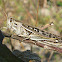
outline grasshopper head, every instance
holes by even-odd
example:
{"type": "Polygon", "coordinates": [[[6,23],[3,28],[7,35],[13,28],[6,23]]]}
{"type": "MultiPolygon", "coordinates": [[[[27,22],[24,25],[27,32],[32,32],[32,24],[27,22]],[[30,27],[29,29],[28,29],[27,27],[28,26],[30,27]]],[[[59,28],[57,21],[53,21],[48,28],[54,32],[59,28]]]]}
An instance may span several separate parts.
{"type": "Polygon", "coordinates": [[[8,18],[7,21],[7,28],[13,32],[16,32],[14,33],[19,34],[20,32],[20,30],[22,23],[18,22],[14,19],[12,18],[8,18]]]}
{"type": "Polygon", "coordinates": [[[14,20],[12,19],[14,18],[7,18],[7,28],[11,29],[13,25],[14,20]]]}
{"type": "Polygon", "coordinates": [[[8,18],[7,21],[7,27],[10,31],[15,32],[17,31],[17,25],[18,25],[15,20],[11,17],[12,18],[8,18]]]}

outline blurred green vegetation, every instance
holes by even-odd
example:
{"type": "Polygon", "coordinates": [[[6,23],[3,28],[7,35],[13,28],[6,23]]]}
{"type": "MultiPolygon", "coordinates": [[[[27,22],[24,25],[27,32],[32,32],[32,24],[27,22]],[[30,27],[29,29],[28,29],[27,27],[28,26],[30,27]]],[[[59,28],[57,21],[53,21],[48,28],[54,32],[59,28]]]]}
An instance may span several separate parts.
{"type": "Polygon", "coordinates": [[[57,1],[57,5],[60,6],[62,6],[62,2],[61,1],[57,1]]]}

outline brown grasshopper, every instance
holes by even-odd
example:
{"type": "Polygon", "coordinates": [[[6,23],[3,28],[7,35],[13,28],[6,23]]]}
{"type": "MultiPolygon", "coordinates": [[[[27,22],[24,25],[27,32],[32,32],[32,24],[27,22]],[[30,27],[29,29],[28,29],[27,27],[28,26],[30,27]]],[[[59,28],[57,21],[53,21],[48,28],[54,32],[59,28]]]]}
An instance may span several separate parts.
{"type": "Polygon", "coordinates": [[[8,18],[7,21],[7,28],[8,28],[14,32],[15,34],[16,32],[16,35],[25,37],[25,38],[37,41],[41,41],[45,40],[46,41],[50,41],[58,43],[62,43],[62,37],[58,36],[59,35],[52,34],[46,31],[42,30],[39,29],[31,26],[29,26],[20,22],[21,21],[16,20],[12,18],[8,18]]]}

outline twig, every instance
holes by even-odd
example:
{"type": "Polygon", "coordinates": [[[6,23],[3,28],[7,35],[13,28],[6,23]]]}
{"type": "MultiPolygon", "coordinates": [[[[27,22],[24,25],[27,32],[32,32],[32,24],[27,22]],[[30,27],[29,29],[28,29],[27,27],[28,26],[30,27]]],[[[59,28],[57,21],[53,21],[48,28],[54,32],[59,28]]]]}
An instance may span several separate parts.
{"type": "Polygon", "coordinates": [[[2,12],[6,19],[7,19],[7,16],[5,4],[6,4],[4,0],[2,0],[3,8],[3,12],[2,12]]]}
{"type": "Polygon", "coordinates": [[[39,4],[39,0],[38,0],[37,9],[36,20],[35,26],[37,26],[38,22],[38,14],[39,4]]]}
{"type": "Polygon", "coordinates": [[[45,26],[39,29],[43,30],[55,24],[52,22],[50,23],[45,25],[45,26]]]}
{"type": "MultiPolygon", "coordinates": [[[[45,44],[47,45],[37,42],[38,41],[26,40],[22,42],[28,43],[32,44],[31,43],[40,47],[47,48],[45,47],[46,45],[48,50],[49,49],[57,51],[60,53],[62,53],[62,48],[60,48],[55,46],[49,45],[45,44]]],[[[24,38],[20,36],[20,37],[16,35],[12,35],[4,32],[2,32],[5,37],[11,37],[13,39],[19,40],[21,43],[24,38]]]]}
{"type": "Polygon", "coordinates": [[[54,52],[52,51],[48,59],[48,62],[50,62],[50,58],[51,59],[54,52]]]}

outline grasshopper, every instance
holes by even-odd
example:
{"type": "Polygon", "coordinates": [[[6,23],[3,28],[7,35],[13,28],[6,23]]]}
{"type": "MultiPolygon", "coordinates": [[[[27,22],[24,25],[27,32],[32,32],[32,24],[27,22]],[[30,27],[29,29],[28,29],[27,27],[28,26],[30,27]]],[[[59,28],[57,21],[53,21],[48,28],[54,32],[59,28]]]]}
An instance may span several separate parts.
{"type": "Polygon", "coordinates": [[[37,41],[42,41],[42,40],[55,42],[58,43],[62,43],[62,37],[59,36],[48,32],[43,30],[41,30],[37,28],[24,24],[19,21],[12,18],[8,18],[7,21],[7,28],[8,28],[15,33],[16,33],[16,35],[24,37],[28,39],[34,40],[37,41]]]}

